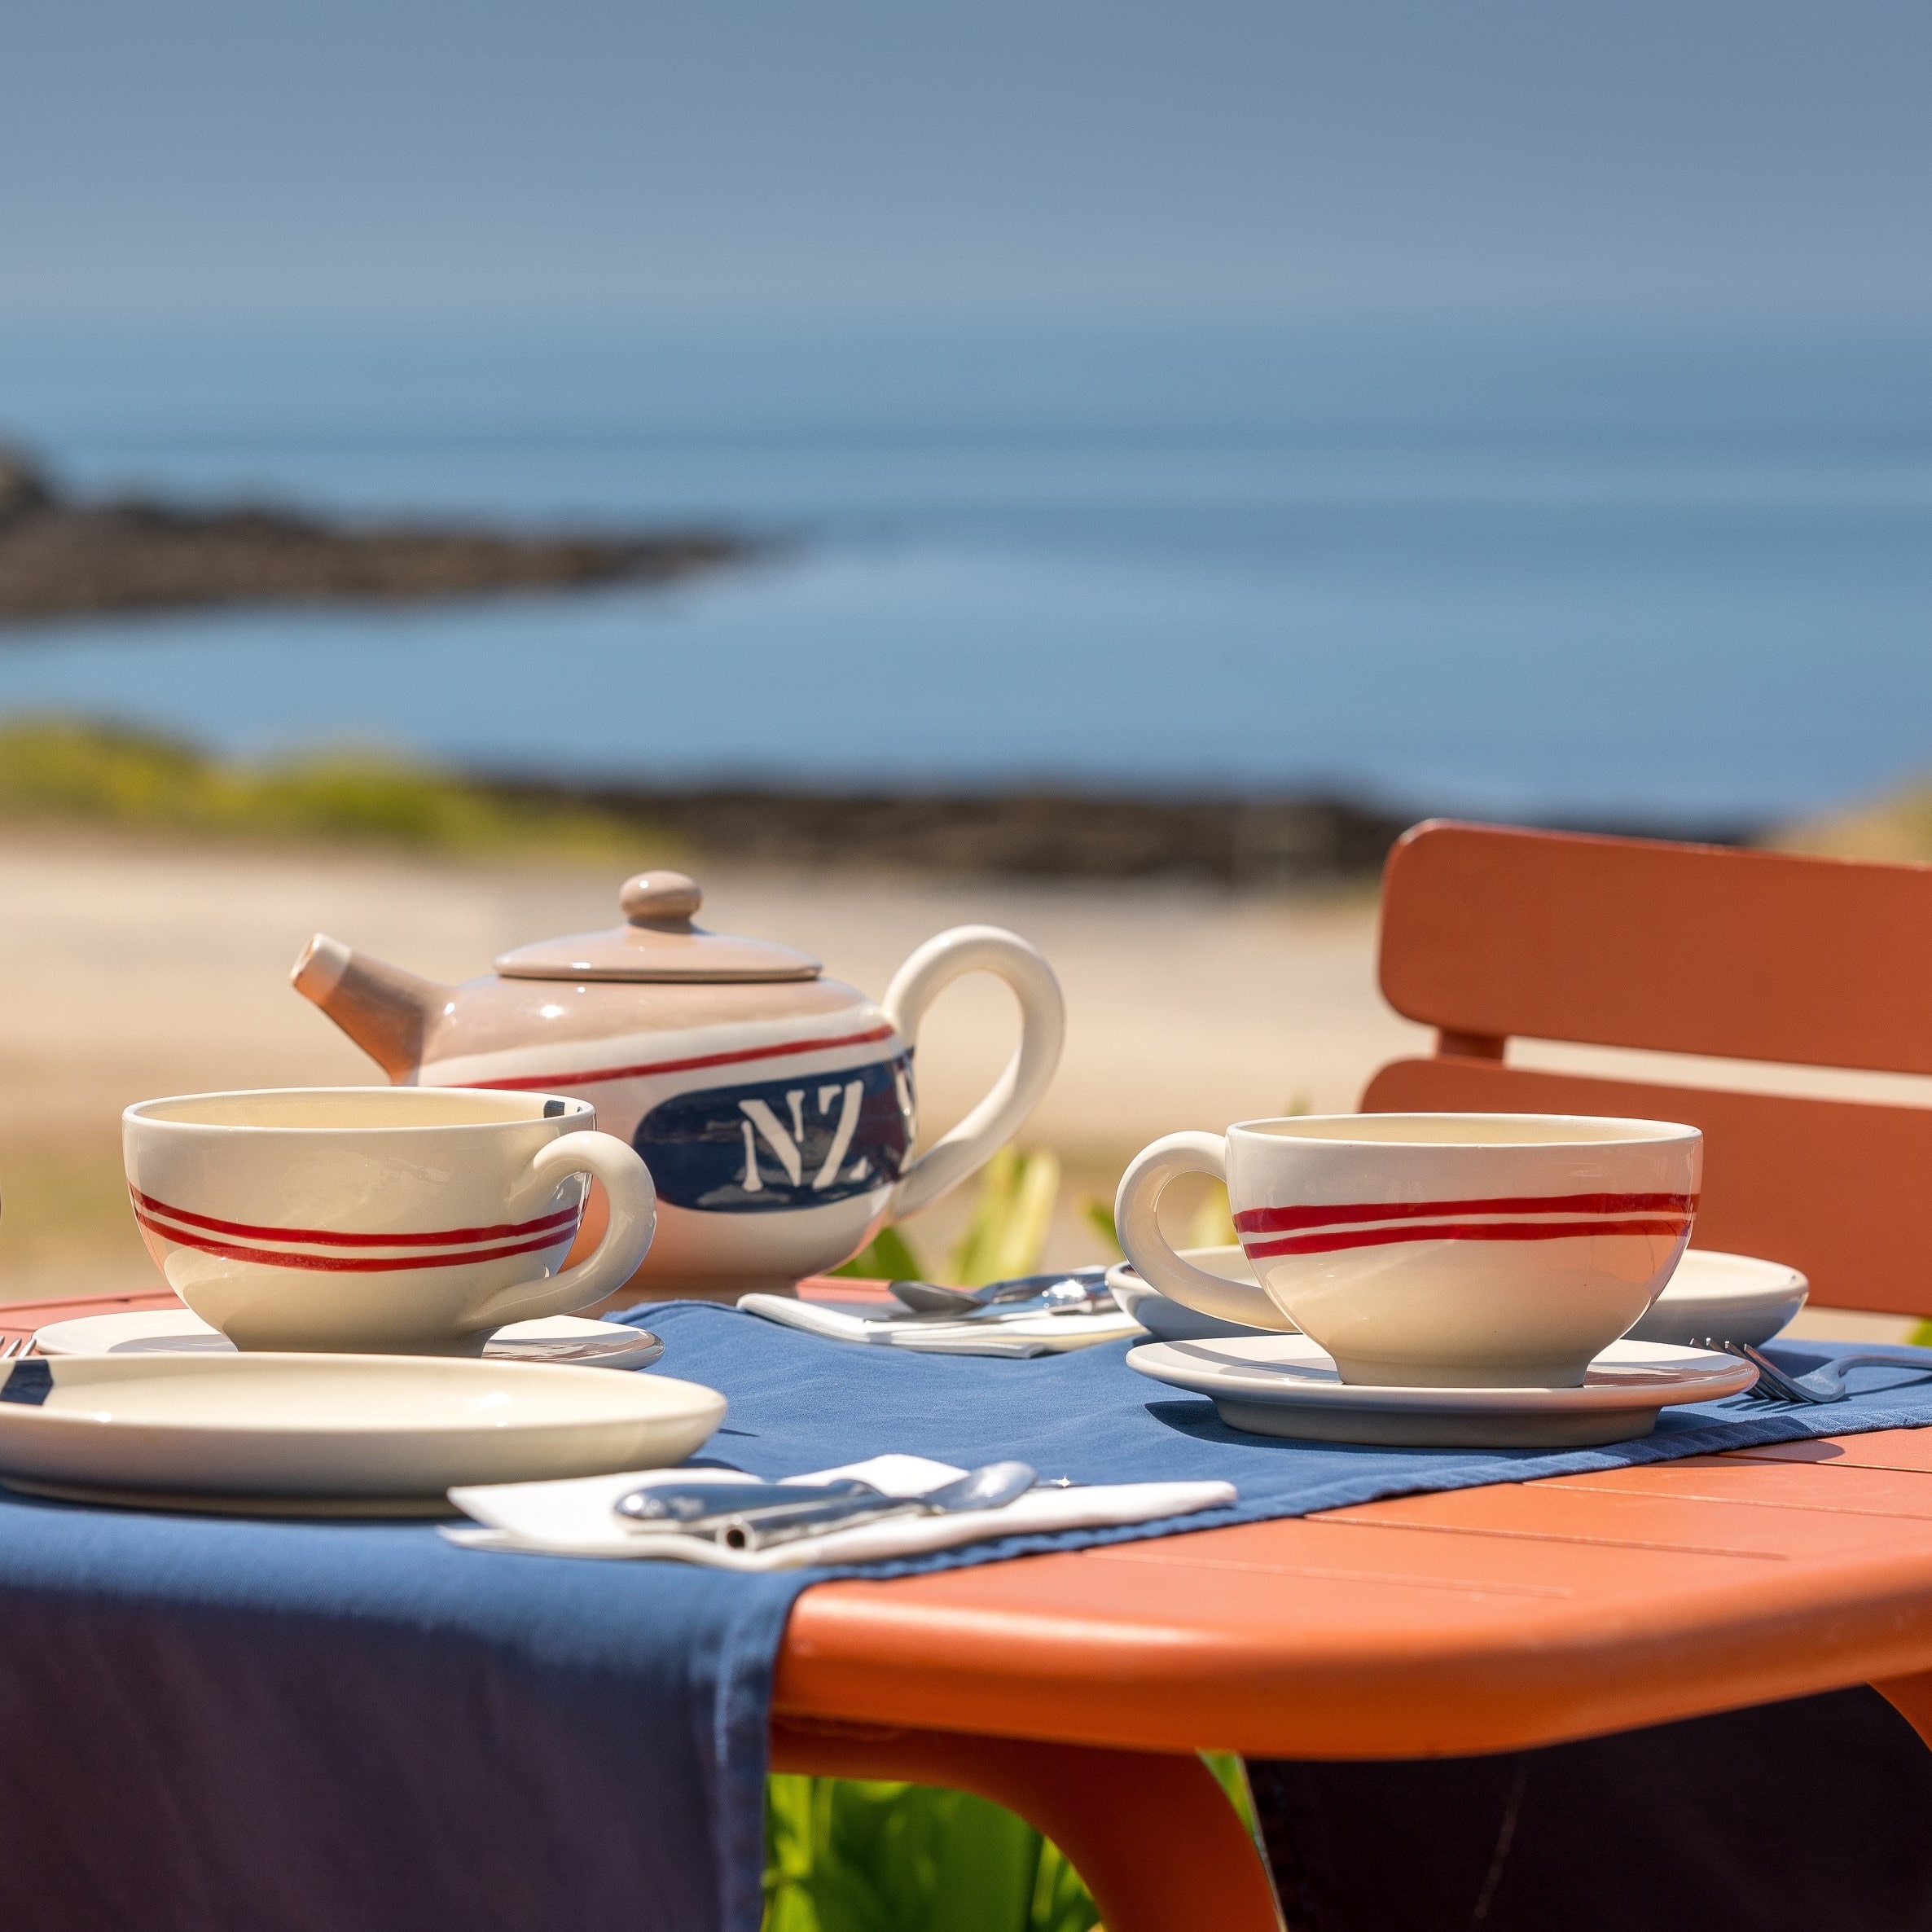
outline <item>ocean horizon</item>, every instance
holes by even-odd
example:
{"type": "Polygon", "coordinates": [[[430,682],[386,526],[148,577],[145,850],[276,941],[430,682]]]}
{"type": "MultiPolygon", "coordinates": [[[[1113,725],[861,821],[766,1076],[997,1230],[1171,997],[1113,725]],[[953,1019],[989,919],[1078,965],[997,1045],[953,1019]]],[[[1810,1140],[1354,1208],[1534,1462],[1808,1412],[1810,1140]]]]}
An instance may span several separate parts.
{"type": "Polygon", "coordinates": [[[571,329],[0,333],[0,438],[37,454],[74,491],[277,503],[347,518],[451,517],[524,528],[706,524],[771,541],[756,561],[679,584],[382,608],[248,608],[12,626],[0,633],[0,713],[108,716],[250,757],[323,744],[384,744],[467,768],[611,784],[1330,793],[1428,810],[1706,822],[1772,820],[1882,791],[1932,769],[1932,340],[1908,330],[1049,329],[571,329]]]}

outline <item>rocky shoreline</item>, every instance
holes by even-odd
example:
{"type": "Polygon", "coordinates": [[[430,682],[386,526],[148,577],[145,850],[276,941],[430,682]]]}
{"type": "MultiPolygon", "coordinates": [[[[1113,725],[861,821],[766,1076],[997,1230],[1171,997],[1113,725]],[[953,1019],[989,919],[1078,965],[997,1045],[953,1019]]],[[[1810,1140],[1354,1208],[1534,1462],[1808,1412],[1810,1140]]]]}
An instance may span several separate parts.
{"type": "Polygon", "coordinates": [[[399,602],[627,582],[664,582],[744,560],[763,546],[726,530],[670,529],[642,533],[517,534],[459,525],[344,525],[259,504],[196,510],[137,498],[80,503],[63,497],[43,472],[19,455],[0,448],[0,625],[101,614],[223,604],[327,601],[399,602]]]}
{"type": "MultiPolygon", "coordinates": [[[[950,793],[829,793],[740,788],[582,787],[514,777],[478,775],[488,793],[507,801],[591,809],[666,836],[705,858],[774,867],[876,869],[947,876],[1188,880],[1249,889],[1359,881],[1375,876],[1395,839],[1427,812],[1322,795],[1174,797],[1020,791],[950,793]]],[[[1560,826],[1544,819],[1545,827],[1735,844],[1753,843],[1763,828],[1752,825],[1596,822],[1560,826]]]]}

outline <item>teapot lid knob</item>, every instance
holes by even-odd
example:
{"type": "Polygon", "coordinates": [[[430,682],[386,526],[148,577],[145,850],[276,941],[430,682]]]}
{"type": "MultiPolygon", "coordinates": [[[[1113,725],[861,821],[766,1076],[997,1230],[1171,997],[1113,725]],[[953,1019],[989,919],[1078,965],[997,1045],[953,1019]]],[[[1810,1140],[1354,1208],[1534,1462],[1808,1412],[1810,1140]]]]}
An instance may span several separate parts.
{"type": "Polygon", "coordinates": [[[791,947],[765,941],[707,932],[692,923],[704,897],[696,882],[676,871],[656,869],[630,877],[620,890],[619,902],[627,923],[609,931],[570,935],[518,948],[498,957],[496,970],[507,977],[547,980],[653,982],[779,981],[816,979],[823,970],[818,959],[791,947]]]}
{"type": "Polygon", "coordinates": [[[701,906],[703,895],[700,886],[686,875],[670,870],[656,870],[638,874],[626,881],[619,894],[619,906],[627,920],[634,924],[669,924],[692,919],[701,906]]]}

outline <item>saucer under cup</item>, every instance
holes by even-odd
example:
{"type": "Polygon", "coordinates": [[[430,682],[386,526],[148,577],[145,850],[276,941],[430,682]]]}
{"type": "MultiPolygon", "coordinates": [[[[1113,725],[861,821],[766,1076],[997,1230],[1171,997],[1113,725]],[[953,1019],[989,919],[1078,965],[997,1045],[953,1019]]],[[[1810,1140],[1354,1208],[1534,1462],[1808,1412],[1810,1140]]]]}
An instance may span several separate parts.
{"type": "Polygon", "coordinates": [[[1190,1342],[1143,1344],[1127,1352],[1127,1366],[1157,1381],[1212,1400],[1222,1423],[1244,1434],[1395,1447],[1557,1448],[1605,1445],[1649,1435],[1662,1407],[1722,1400],[1749,1387],[1756,1377],[1752,1364],[1722,1352],[1627,1340],[1613,1342],[1596,1358],[1579,1386],[1383,1386],[1343,1381],[1328,1355],[1305,1335],[1256,1334],[1190,1342]]]}
{"type": "Polygon", "coordinates": [[[1222,1135],[1173,1135],[1144,1150],[1123,1176],[1115,1210],[1122,1246],[1143,1280],[1165,1296],[1208,1314],[1239,1319],[1240,1286],[1194,1267],[1168,1247],[1155,1215],[1161,1190],[1180,1173],[1205,1172],[1226,1179],[1240,1240],[1256,1278],[1275,1307],[1328,1354],[1343,1383],[1410,1387],[1579,1387],[1596,1355],[1639,1320],[1667,1283],[1688,1243],[1701,1183],[1702,1135],[1688,1125],[1631,1119],[1505,1114],[1367,1114],[1240,1122],[1222,1135]]]}
{"type": "MultiPolygon", "coordinates": [[[[234,1342],[186,1308],[128,1310],[72,1318],[43,1326],[34,1333],[34,1351],[41,1356],[224,1355],[236,1352],[234,1342]]],[[[507,1324],[491,1337],[482,1351],[485,1360],[533,1362],[629,1370],[652,1367],[665,1352],[661,1338],[648,1330],[626,1324],[558,1316],[507,1324]]]]}

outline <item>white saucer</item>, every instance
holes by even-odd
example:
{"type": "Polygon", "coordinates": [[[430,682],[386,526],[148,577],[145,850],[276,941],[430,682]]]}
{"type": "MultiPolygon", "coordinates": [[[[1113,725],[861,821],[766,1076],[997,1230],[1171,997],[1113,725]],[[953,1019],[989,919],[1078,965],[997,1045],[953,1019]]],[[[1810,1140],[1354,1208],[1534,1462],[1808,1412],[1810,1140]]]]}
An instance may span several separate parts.
{"type": "MultiPolygon", "coordinates": [[[[1809,1293],[1806,1276],[1786,1265],[1718,1250],[1688,1249],[1660,1297],[1625,1337],[1629,1340],[1689,1346],[1704,1337],[1759,1344],[1781,1333],[1804,1305],[1809,1293]]],[[[1254,1295],[1254,1321],[1244,1322],[1200,1313],[1157,1293],[1145,1283],[1130,1263],[1121,1262],[1105,1278],[1118,1304],[1161,1341],[1173,1341],[1296,1331],[1262,1291],[1239,1245],[1180,1251],[1183,1258],[1254,1295]]]]}
{"type": "Polygon", "coordinates": [[[724,1397],[699,1385],[662,1376],[609,1375],[573,1366],[444,1358],[232,1353],[28,1358],[0,1365],[0,1483],[50,1493],[167,1508],[216,1508],[273,1513],[438,1513],[446,1491],[461,1484],[538,1480],[660,1467],[681,1461],[714,1432],[726,1410],[724,1397]]]}
{"type": "MultiPolygon", "coordinates": [[[[35,1334],[36,1351],[46,1356],[222,1355],[236,1353],[233,1342],[186,1308],[158,1308],[75,1318],[44,1326],[35,1334]]],[[[646,1368],[661,1358],[665,1346],[656,1334],[624,1324],[563,1315],[511,1324],[498,1330],[485,1347],[485,1360],[530,1361],[626,1369],[646,1368]]]]}
{"type": "Polygon", "coordinates": [[[1719,1399],[1749,1387],[1757,1373],[1750,1364],[1725,1354],[1626,1340],[1614,1343],[1596,1359],[1581,1388],[1424,1388],[1342,1384],[1328,1355],[1306,1337],[1297,1333],[1142,1345],[1128,1352],[1127,1365],[1154,1380],[1212,1399],[1223,1421],[1233,1429],[1267,1435],[1395,1446],[1504,1447],[1592,1446],[1648,1434],[1662,1407],[1719,1399]]]}

